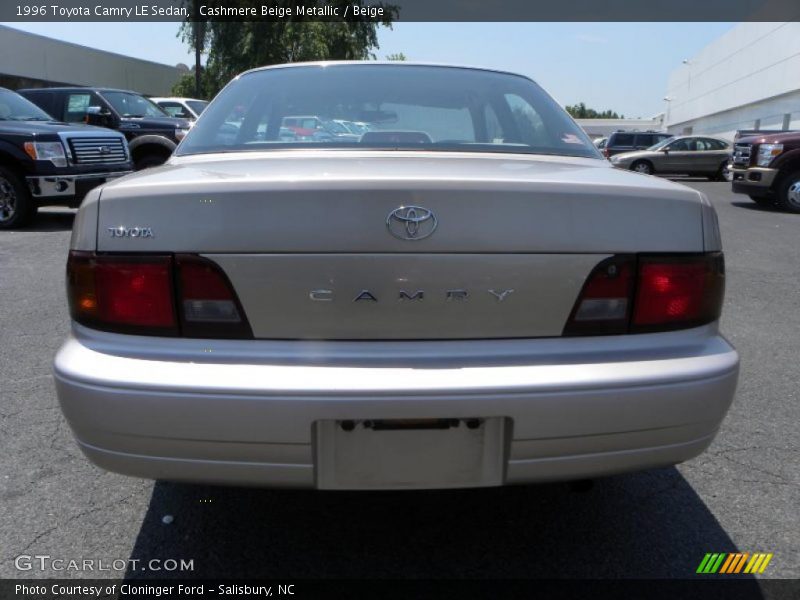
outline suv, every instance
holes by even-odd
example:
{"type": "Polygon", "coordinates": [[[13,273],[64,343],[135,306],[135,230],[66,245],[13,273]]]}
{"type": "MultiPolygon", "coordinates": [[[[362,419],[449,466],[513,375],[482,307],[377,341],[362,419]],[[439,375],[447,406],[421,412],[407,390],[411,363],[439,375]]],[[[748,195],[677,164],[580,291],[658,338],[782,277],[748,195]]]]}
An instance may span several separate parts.
{"type": "Polygon", "coordinates": [[[646,149],[672,136],[671,134],[654,132],[650,131],[646,132],[627,132],[622,131],[612,133],[609,137],[602,153],[608,158],[616,154],[620,153],[646,149]]]}
{"type": "Polygon", "coordinates": [[[168,116],[160,107],[139,93],[109,88],[66,87],[57,88],[23,89],[19,93],[59,120],[71,123],[86,123],[119,130],[127,139],[136,170],[163,164],[167,160],[177,145],[188,132],[191,124],[188,120],[168,116]]]}
{"type": "Polygon", "coordinates": [[[756,203],[763,206],[775,206],[791,212],[800,213],[800,131],[769,134],[760,134],[741,138],[735,142],[732,160],[732,189],[734,193],[746,194],[756,203]]]}
{"type": "Polygon", "coordinates": [[[57,122],[31,102],[12,91],[0,87],[0,229],[20,227],[28,223],[36,212],[37,205],[63,205],[77,207],[90,189],[111,179],[130,173],[132,168],[125,139],[121,134],[85,125],[69,125],[57,122]]]}

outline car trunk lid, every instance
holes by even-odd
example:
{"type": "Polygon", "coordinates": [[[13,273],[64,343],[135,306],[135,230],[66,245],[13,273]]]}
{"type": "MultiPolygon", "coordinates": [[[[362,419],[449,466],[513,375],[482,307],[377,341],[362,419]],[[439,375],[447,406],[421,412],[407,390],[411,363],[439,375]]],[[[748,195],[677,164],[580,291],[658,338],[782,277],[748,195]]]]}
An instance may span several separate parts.
{"type": "Polygon", "coordinates": [[[172,164],[105,187],[99,211],[98,250],[102,252],[156,252],[200,254],[219,264],[232,283],[257,338],[280,339],[443,339],[559,336],[591,268],[612,254],[703,251],[702,207],[695,192],[668,182],[620,172],[595,159],[398,152],[354,152],[329,150],[177,159],[172,164]]]}

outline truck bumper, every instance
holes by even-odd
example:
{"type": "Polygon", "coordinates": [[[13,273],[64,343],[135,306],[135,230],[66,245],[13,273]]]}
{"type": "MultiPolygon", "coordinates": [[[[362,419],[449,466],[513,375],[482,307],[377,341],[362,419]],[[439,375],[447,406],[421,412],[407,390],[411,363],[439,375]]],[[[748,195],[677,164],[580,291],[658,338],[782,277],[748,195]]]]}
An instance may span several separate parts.
{"type": "Polygon", "coordinates": [[[110,180],[130,174],[132,170],[124,171],[79,174],[73,175],[31,176],[26,178],[32,196],[37,200],[41,200],[40,204],[50,201],[73,201],[78,204],[89,190],[110,180]]]}
{"type": "Polygon", "coordinates": [[[732,186],[732,192],[758,196],[766,196],[770,195],[772,186],[778,174],[778,169],[751,167],[747,169],[735,168],[731,168],[732,186]]]}

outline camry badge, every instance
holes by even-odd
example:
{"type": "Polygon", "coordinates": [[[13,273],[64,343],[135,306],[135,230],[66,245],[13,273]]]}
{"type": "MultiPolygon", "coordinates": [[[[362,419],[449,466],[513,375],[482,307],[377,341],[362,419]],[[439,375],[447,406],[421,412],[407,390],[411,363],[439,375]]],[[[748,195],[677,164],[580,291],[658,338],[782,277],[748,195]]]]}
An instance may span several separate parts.
{"type": "Polygon", "coordinates": [[[429,209],[418,206],[402,206],[389,213],[386,222],[387,229],[395,238],[406,240],[419,240],[424,239],[433,234],[437,227],[438,223],[435,214],[429,209]]]}

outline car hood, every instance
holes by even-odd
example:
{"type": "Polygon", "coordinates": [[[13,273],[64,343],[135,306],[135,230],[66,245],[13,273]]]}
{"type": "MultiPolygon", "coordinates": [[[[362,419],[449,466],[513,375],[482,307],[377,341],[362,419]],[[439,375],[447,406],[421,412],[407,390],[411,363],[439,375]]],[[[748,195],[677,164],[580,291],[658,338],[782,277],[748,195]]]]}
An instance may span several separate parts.
{"type": "Polygon", "coordinates": [[[757,135],[746,136],[741,138],[734,143],[738,144],[752,144],[775,143],[791,142],[800,143],[800,132],[790,132],[777,134],[757,135]]]}
{"type": "Polygon", "coordinates": [[[102,134],[110,134],[108,129],[99,127],[77,124],[69,124],[61,122],[51,121],[22,121],[0,120],[0,132],[20,134],[42,135],[75,132],[82,132],[102,134]]]}

